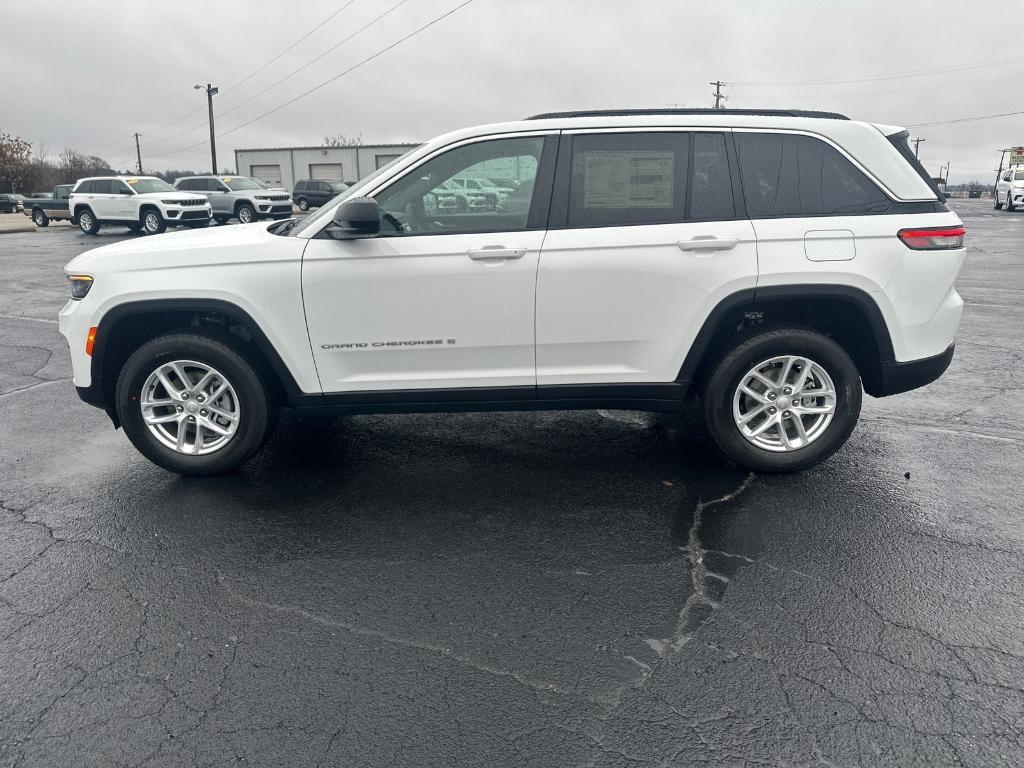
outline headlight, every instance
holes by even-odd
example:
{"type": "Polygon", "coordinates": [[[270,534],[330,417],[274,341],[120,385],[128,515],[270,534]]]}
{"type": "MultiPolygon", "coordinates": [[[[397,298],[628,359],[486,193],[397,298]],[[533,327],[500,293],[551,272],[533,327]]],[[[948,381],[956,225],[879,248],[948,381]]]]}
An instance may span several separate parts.
{"type": "Polygon", "coordinates": [[[166,205],[178,205],[182,202],[178,200],[168,199],[162,199],[161,202],[162,203],[166,205]]]}
{"type": "Polygon", "coordinates": [[[93,283],[93,277],[85,275],[70,275],[68,278],[71,288],[71,297],[75,300],[81,300],[87,295],[93,283]]]}

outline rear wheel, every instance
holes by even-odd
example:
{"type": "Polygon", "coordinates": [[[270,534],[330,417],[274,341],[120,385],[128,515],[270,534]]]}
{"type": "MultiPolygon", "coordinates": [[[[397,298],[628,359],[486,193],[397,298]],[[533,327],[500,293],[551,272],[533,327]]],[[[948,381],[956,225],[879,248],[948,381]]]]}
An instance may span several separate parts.
{"type": "Polygon", "coordinates": [[[86,208],[78,213],[77,217],[80,230],[84,233],[94,235],[98,233],[100,229],[100,224],[96,219],[91,209],[86,208]]]}
{"type": "Polygon", "coordinates": [[[39,209],[35,209],[33,212],[33,221],[36,226],[41,227],[47,227],[49,224],[49,218],[43,210],[39,209]]]}
{"type": "Polygon", "coordinates": [[[143,231],[148,235],[160,234],[166,231],[167,226],[166,222],[157,210],[153,209],[147,209],[142,215],[141,223],[143,231]]]}
{"type": "Polygon", "coordinates": [[[763,472],[793,472],[812,467],[828,458],[846,442],[858,419],[862,398],[861,383],[856,366],[842,347],[824,335],[801,329],[781,329],[760,334],[741,343],[716,364],[701,393],[704,420],[715,444],[727,458],[751,470],[763,472]]]}
{"type": "Polygon", "coordinates": [[[217,338],[189,333],[173,333],[148,341],[131,355],[119,374],[116,393],[116,409],[126,434],[140,452],[160,467],[185,475],[214,475],[234,471],[256,453],[270,436],[276,423],[277,409],[268,387],[252,364],[232,346],[217,338]]]}

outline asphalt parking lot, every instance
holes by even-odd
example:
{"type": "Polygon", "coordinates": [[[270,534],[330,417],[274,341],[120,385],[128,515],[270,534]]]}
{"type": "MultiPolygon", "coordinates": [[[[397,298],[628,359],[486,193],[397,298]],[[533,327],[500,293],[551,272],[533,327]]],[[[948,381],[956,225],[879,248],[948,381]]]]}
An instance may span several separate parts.
{"type": "Polygon", "coordinates": [[[0,333],[0,765],[666,766],[1021,766],[1024,759],[1024,216],[995,211],[983,200],[955,204],[967,226],[971,253],[958,285],[967,304],[955,359],[947,375],[926,389],[882,400],[866,399],[861,423],[846,447],[820,468],[795,476],[761,478],[724,465],[688,436],[686,421],[607,412],[355,417],[314,424],[286,418],[267,450],[235,476],[202,480],[178,478],[146,462],[100,412],[78,402],[54,318],[67,293],[60,267],[80,251],[123,237],[117,228],[91,239],[68,227],[0,236],[0,333]]]}

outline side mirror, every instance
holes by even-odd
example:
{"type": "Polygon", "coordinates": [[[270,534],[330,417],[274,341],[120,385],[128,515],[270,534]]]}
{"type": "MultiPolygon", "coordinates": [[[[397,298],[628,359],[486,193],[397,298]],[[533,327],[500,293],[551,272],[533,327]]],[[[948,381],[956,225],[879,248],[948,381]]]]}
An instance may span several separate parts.
{"type": "Polygon", "coordinates": [[[359,197],[344,201],[335,210],[332,224],[329,228],[330,235],[336,239],[357,239],[374,237],[380,232],[380,212],[378,204],[374,199],[366,197],[359,197]]]}
{"type": "Polygon", "coordinates": [[[131,195],[133,194],[131,190],[127,188],[122,187],[118,189],[118,194],[125,195],[131,195]]]}

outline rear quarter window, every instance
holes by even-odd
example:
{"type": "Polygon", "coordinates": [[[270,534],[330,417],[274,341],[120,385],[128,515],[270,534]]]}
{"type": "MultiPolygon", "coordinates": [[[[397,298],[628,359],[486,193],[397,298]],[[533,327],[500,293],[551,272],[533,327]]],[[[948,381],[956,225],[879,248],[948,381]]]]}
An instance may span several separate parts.
{"type": "Polygon", "coordinates": [[[815,137],[784,134],[736,132],[735,136],[747,213],[752,218],[793,217],[854,214],[884,212],[892,202],[870,179],[833,147],[815,137]]]}

